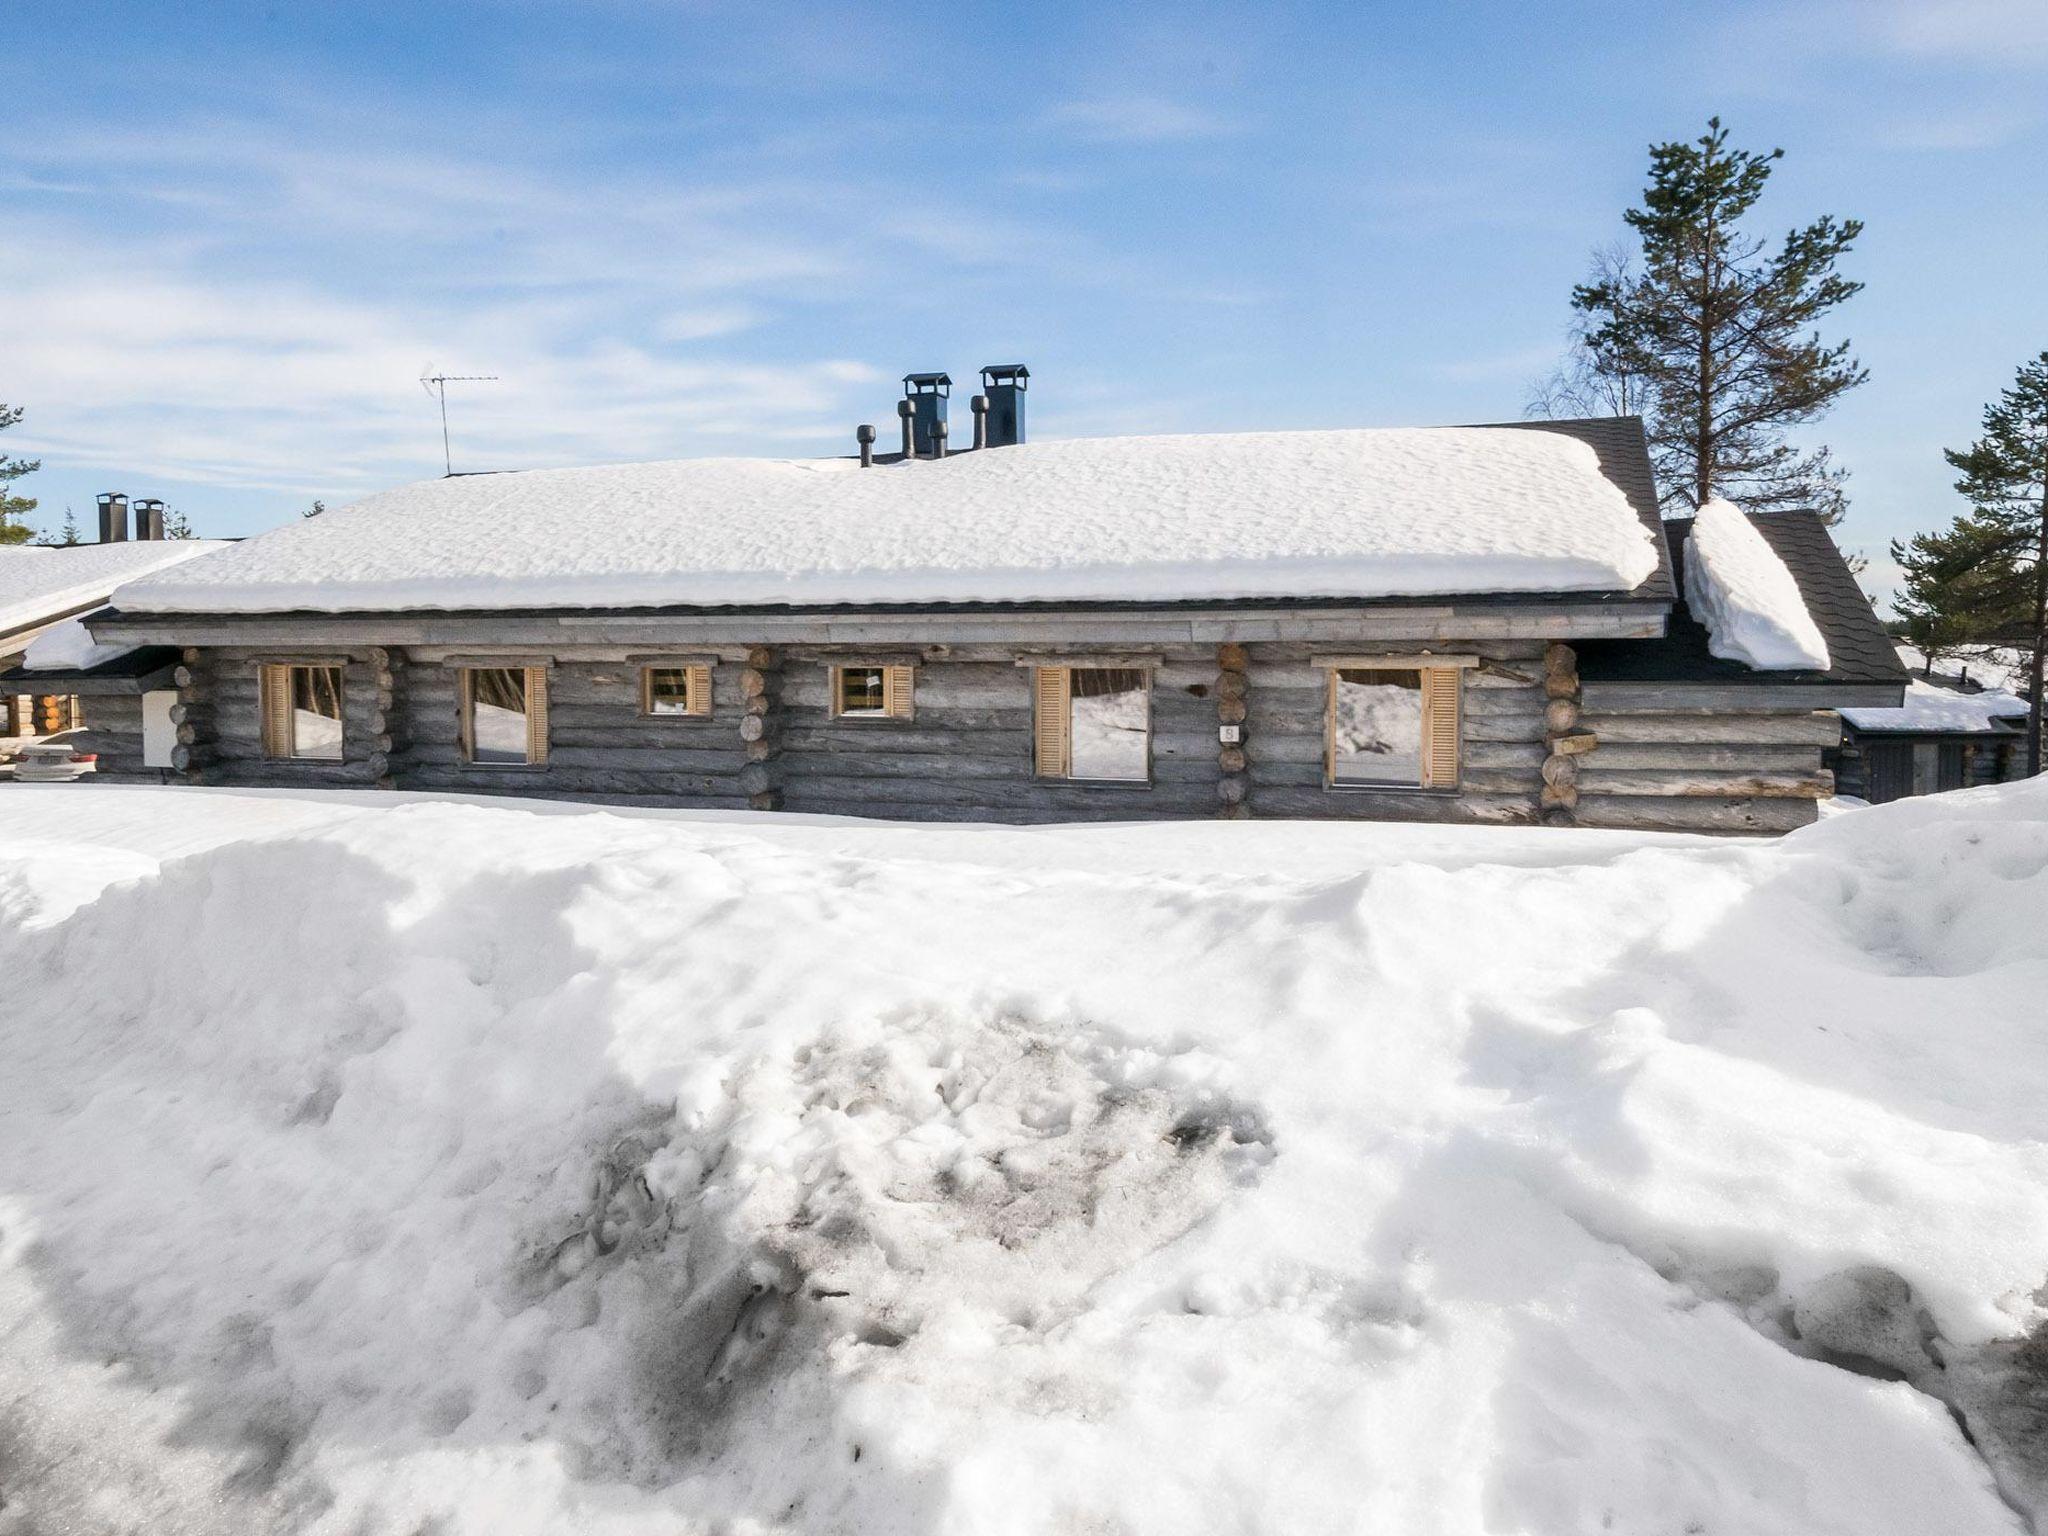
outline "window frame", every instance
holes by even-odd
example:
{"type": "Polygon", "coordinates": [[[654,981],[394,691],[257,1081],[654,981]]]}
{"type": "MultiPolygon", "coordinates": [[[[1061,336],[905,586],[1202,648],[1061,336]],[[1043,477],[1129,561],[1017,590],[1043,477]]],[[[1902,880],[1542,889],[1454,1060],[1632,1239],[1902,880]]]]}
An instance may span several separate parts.
{"type": "Polygon", "coordinates": [[[1457,795],[1462,791],[1464,762],[1464,670],[1476,664],[1476,658],[1416,656],[1368,656],[1317,658],[1315,664],[1325,671],[1323,745],[1324,789],[1335,793],[1457,795]],[[1337,692],[1342,672],[1417,672],[1420,740],[1416,783],[1380,783],[1340,780],[1337,776],[1337,692]],[[1432,758],[1446,736],[1452,759],[1448,776],[1432,758]],[[1451,716],[1447,734],[1439,726],[1447,692],[1451,716]]]}
{"type": "Polygon", "coordinates": [[[344,658],[328,660],[286,660],[258,662],[259,743],[265,763],[341,764],[348,760],[349,733],[347,720],[348,664],[344,658]],[[299,750],[296,698],[296,673],[326,671],[337,673],[335,689],[340,737],[334,755],[313,755],[299,750]]]}
{"type": "Polygon", "coordinates": [[[492,663],[480,660],[464,662],[457,667],[458,742],[463,768],[495,773],[501,771],[529,771],[546,768],[549,742],[548,667],[514,661],[492,663]],[[488,671],[517,672],[523,674],[527,758],[517,762],[486,761],[476,757],[475,692],[476,673],[488,671]]]}
{"type": "Polygon", "coordinates": [[[1064,661],[1054,659],[1030,660],[1032,686],[1034,782],[1114,790],[1150,790],[1156,786],[1154,689],[1156,664],[1144,659],[1064,661]],[[1145,757],[1143,778],[1102,778],[1077,776],[1072,770],[1073,730],[1073,674],[1086,671],[1131,671],[1142,676],[1145,707],[1145,757]],[[1043,718],[1048,696],[1047,673],[1064,674],[1058,691],[1063,712],[1059,727],[1059,746],[1063,772],[1046,772],[1043,753],[1048,739],[1043,718]]]}
{"type": "Polygon", "coordinates": [[[712,665],[701,662],[659,660],[640,663],[638,697],[640,718],[653,721],[672,722],[699,721],[711,718],[714,710],[712,665]],[[680,711],[658,711],[653,708],[653,675],[657,672],[679,672],[685,675],[685,709],[680,711]]]}
{"type": "Polygon", "coordinates": [[[864,661],[856,659],[843,659],[827,662],[828,712],[831,720],[862,724],[910,723],[916,718],[917,664],[897,661],[864,661]],[[879,672],[882,678],[883,707],[878,710],[848,710],[843,707],[844,696],[843,677],[848,671],[879,672]]]}

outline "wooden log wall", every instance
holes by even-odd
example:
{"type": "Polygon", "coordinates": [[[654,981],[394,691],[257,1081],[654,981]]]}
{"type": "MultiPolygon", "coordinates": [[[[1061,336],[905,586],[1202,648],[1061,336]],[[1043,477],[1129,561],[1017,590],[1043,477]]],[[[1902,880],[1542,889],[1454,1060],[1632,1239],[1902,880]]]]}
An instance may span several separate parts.
{"type": "Polygon", "coordinates": [[[1839,746],[1840,718],[1830,710],[1743,710],[1736,689],[1726,706],[1672,708],[1654,684],[1622,689],[1609,685],[1582,717],[1581,726],[1598,744],[1579,758],[1577,818],[1582,825],[1613,828],[1744,833],[1780,833],[1809,823],[1818,816],[1818,800],[1834,792],[1834,776],[1823,764],[1823,754],[1839,746]]]}
{"type": "Polygon", "coordinates": [[[548,672],[549,750],[545,764],[530,766],[475,765],[462,760],[459,725],[459,670],[436,655],[403,654],[396,693],[392,777],[398,788],[560,797],[742,810],[750,803],[741,777],[748,764],[740,729],[748,700],[742,689],[742,652],[735,651],[712,667],[713,712],[709,717],[640,715],[640,661],[558,660],[548,672]]]}
{"type": "Polygon", "coordinates": [[[171,713],[177,736],[172,765],[190,781],[216,785],[351,788],[391,787],[392,716],[397,690],[391,653],[380,647],[358,647],[346,652],[321,652],[346,656],[343,679],[343,756],[340,762],[266,758],[262,741],[259,657],[284,654],[275,650],[227,649],[191,650],[173,678],[180,696],[171,713]]]}
{"type": "Polygon", "coordinates": [[[1217,790],[1220,817],[1243,820],[1253,815],[1250,799],[1250,774],[1248,713],[1250,656],[1246,646],[1239,644],[1222,644],[1217,651],[1218,674],[1215,691],[1219,732],[1235,727],[1237,742],[1219,741],[1217,758],[1220,775],[1217,790]]]}
{"type": "MultiPolygon", "coordinates": [[[[1037,779],[1033,759],[1031,672],[1012,645],[957,645],[863,653],[847,647],[718,645],[713,667],[710,717],[642,717],[638,659],[555,657],[549,672],[550,751],[544,765],[482,768],[460,758],[457,669],[436,649],[348,650],[343,763],[273,762],[262,757],[257,672],[259,648],[192,650],[176,674],[177,769],[201,783],[399,788],[535,795],[601,802],[846,814],[925,820],[1055,821],[1247,816],[1520,823],[1764,832],[1804,824],[1832,783],[1820,755],[1838,741],[1835,715],[1788,708],[1744,709],[1735,690],[1726,705],[1581,683],[1570,646],[1532,639],[1432,642],[1431,650],[1477,655],[1461,687],[1461,782],[1456,792],[1333,790],[1324,785],[1326,674],[1311,658],[1328,651],[1412,655],[1415,643],[1155,645],[1150,785],[1078,785],[1037,779]],[[916,664],[914,718],[838,719],[831,712],[829,668],[834,661],[916,664]],[[1235,725],[1242,739],[1222,742],[1217,727],[1235,725]]],[[[134,700],[133,753],[140,768],[140,704],[134,700]]]]}
{"type": "Polygon", "coordinates": [[[1489,640],[1482,642],[1432,642],[1432,650],[1478,655],[1480,665],[1465,670],[1461,692],[1461,782],[1457,792],[1327,788],[1325,784],[1326,674],[1310,658],[1331,652],[1413,654],[1417,646],[1392,640],[1368,646],[1260,644],[1249,648],[1247,729],[1250,799],[1257,817],[1424,821],[1532,823],[1538,818],[1543,765],[1547,757],[1542,641],[1489,640]]]}
{"type": "Polygon", "coordinates": [[[159,770],[143,766],[143,701],[139,694],[122,695],[95,695],[81,701],[86,724],[78,739],[78,750],[96,754],[94,778],[119,782],[157,782],[165,775],[159,770]]]}
{"type": "Polygon", "coordinates": [[[791,811],[933,820],[1023,822],[1181,818],[1212,815],[1217,805],[1216,652],[1212,647],[1169,646],[1152,682],[1152,783],[1145,785],[1079,785],[1037,779],[1033,753],[1031,668],[1019,665],[1016,647],[926,647],[917,656],[913,719],[835,718],[831,711],[829,667],[835,661],[908,659],[811,647],[787,647],[782,700],[782,805],[791,811]]]}

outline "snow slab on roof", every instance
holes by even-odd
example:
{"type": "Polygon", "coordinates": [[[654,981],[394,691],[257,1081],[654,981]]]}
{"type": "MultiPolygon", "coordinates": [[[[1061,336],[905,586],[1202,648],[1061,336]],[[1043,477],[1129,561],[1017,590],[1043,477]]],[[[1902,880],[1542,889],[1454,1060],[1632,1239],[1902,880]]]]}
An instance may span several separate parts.
{"type": "Polygon", "coordinates": [[[1831,663],[1826,641],[1808,611],[1791,571],[1734,503],[1716,498],[1699,507],[1688,539],[1685,566],[1685,598],[1693,614],[1707,628],[1710,654],[1761,670],[1826,670],[1831,663]]]}
{"type": "Polygon", "coordinates": [[[1089,439],[1038,443],[861,470],[853,460],[705,459],[457,477],[416,483],[266,534],[195,570],[161,573],[123,588],[116,605],[134,611],[283,611],[1133,600],[1152,601],[1631,589],[1657,569],[1654,539],[1586,444],[1562,435],[1522,429],[1440,428],[1089,439]]]}
{"type": "Polygon", "coordinates": [[[58,547],[16,546],[0,548],[0,634],[37,624],[104,599],[123,581],[229,547],[225,541],[187,540],[152,540],[58,547]]]}
{"type": "Polygon", "coordinates": [[[1847,708],[1839,712],[1856,729],[1867,731],[1962,732],[1992,732],[2001,728],[1995,722],[2028,716],[2028,702],[2002,689],[1989,689],[1976,693],[1965,693],[1915,678],[1909,682],[1902,706],[1891,708],[1847,708]]]}
{"type": "Polygon", "coordinates": [[[81,671],[125,656],[137,648],[131,645],[101,644],[93,639],[82,620],[92,615],[83,615],[57,624],[39,634],[29,645],[20,664],[28,671],[81,671]]]}

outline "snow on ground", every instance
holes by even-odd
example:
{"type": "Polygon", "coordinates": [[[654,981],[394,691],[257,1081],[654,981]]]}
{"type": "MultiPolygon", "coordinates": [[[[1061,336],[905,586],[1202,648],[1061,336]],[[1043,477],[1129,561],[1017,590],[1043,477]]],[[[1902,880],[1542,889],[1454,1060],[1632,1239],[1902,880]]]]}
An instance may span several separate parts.
{"type": "Polygon", "coordinates": [[[1797,584],[1785,564],[1735,504],[1717,498],[1707,502],[1696,511],[1685,558],[1685,594],[1688,608],[1708,630],[1710,653],[1761,670],[1826,670],[1831,663],[1826,641],[1806,608],[1797,584]]]}
{"type": "Polygon", "coordinates": [[[81,619],[70,619],[56,625],[38,635],[27,647],[20,664],[30,671],[61,671],[80,670],[113,660],[132,652],[136,646],[96,643],[81,619]]]}
{"type": "Polygon", "coordinates": [[[0,1532],[949,1532],[1855,1533],[2019,1532],[2048,1505],[2043,986],[2048,986],[2048,783],[1943,795],[1840,815],[1774,844],[1549,831],[1232,823],[1024,831],[645,812],[410,797],[46,786],[0,798],[0,1532]]]}
{"type": "Polygon", "coordinates": [[[1586,444],[1562,434],[1524,429],[1434,428],[1059,440],[862,469],[850,460],[709,459],[463,476],[419,482],[251,539],[201,569],[162,573],[123,588],[119,606],[140,611],[231,611],[538,606],[1055,600],[1177,600],[1635,588],[1658,567],[1653,537],[1586,444]]]}

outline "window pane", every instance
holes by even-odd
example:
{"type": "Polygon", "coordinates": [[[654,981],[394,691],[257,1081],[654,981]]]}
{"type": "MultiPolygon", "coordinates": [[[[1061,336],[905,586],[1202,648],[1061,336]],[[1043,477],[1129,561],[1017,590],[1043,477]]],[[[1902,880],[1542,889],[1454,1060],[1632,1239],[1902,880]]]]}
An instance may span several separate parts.
{"type": "Polygon", "coordinates": [[[680,668],[648,668],[648,712],[658,715],[688,714],[690,707],[688,692],[688,670],[680,668]]]}
{"type": "Polygon", "coordinates": [[[1332,725],[1334,781],[1341,784],[1421,786],[1422,699],[1420,671],[1337,671],[1332,725]]]}
{"type": "Polygon", "coordinates": [[[839,712],[845,714],[886,713],[885,673],[879,668],[845,667],[840,669],[839,712]]]}
{"type": "Polygon", "coordinates": [[[1146,672],[1138,669],[1075,669],[1071,673],[1071,723],[1070,776],[1077,779],[1145,782],[1149,775],[1149,697],[1146,672]]]}
{"type": "Polygon", "coordinates": [[[343,668],[322,666],[318,667],[294,667],[290,669],[293,712],[291,756],[301,759],[340,761],[343,756],[343,713],[342,706],[343,668]]]}
{"type": "Polygon", "coordinates": [[[528,763],[526,676],[523,668],[506,669],[474,669],[471,674],[473,761],[480,763],[528,763]]]}

